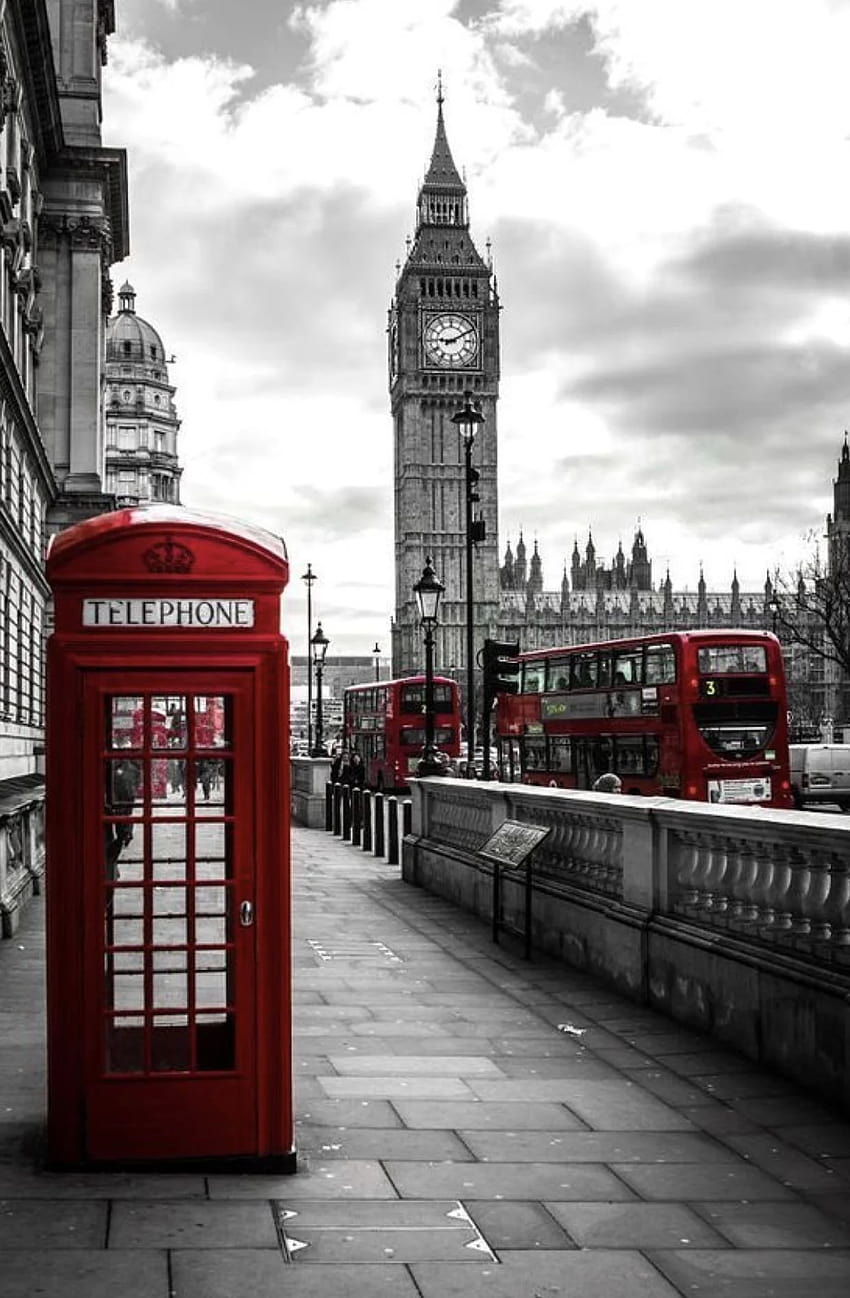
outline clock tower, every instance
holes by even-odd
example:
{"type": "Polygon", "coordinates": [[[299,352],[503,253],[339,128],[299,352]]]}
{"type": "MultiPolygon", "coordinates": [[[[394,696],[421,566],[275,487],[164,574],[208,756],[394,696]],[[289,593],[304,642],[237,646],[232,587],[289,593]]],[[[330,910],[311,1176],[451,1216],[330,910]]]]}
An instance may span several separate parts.
{"type": "Polygon", "coordinates": [[[444,124],[442,90],[440,86],[435,140],[429,167],[418,194],[415,235],[398,275],[388,323],[390,400],[394,434],[395,620],[393,630],[393,673],[398,676],[422,671],[424,654],[414,589],[428,556],[445,587],[436,634],[435,672],[446,673],[450,669],[463,688],[466,678],[466,495],[464,446],[452,417],[463,406],[466,392],[484,419],[473,442],[472,463],[477,475],[474,536],[478,537],[473,564],[474,642],[477,647],[496,631],[499,611],[499,576],[497,526],[497,408],[499,373],[499,302],[491,263],[480,256],[470,235],[466,186],[453,161],[444,124]]]}

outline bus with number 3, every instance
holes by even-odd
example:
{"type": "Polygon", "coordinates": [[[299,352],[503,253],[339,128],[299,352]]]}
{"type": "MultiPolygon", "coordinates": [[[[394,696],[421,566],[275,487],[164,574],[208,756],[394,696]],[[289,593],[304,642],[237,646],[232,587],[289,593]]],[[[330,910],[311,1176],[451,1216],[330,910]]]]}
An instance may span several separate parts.
{"type": "Polygon", "coordinates": [[[694,630],[521,653],[518,694],[497,697],[496,726],[501,778],[554,787],[590,789],[601,774],[613,771],[620,779],[623,793],[666,796],[699,801],[791,807],[785,675],[780,642],[768,632],[739,630],[694,630]]]}

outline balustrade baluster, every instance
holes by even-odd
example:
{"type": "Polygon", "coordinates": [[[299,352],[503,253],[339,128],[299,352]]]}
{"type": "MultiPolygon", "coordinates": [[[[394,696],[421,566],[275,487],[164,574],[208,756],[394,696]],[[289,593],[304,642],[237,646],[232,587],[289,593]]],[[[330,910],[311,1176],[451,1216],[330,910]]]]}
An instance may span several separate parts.
{"type": "Polygon", "coordinates": [[[697,858],[694,870],[694,887],[696,896],[692,908],[697,912],[711,909],[711,894],[709,888],[709,883],[712,865],[712,845],[710,839],[702,834],[697,834],[697,858]]]}
{"type": "Polygon", "coordinates": [[[810,933],[813,940],[817,942],[829,940],[831,936],[831,930],[827,915],[826,905],[831,885],[831,875],[829,857],[821,848],[814,848],[809,855],[809,884],[803,902],[803,912],[810,922],[810,933]]]}
{"type": "Polygon", "coordinates": [[[687,912],[694,907],[699,896],[695,884],[697,865],[699,858],[697,836],[691,832],[680,832],[676,839],[676,849],[677,865],[674,877],[679,891],[673,908],[687,912]]]}
{"type": "Polygon", "coordinates": [[[769,853],[775,850],[773,846],[763,845],[757,860],[757,869],[752,889],[753,902],[756,910],[755,923],[758,928],[770,928],[774,922],[775,912],[773,901],[773,882],[775,870],[775,861],[769,853]]]}
{"type": "Polygon", "coordinates": [[[807,937],[811,932],[811,920],[808,910],[808,898],[812,883],[811,860],[811,851],[803,851],[798,845],[790,845],[789,850],[789,861],[792,875],[787,896],[787,908],[791,918],[791,931],[796,935],[807,937]]]}
{"type": "Polygon", "coordinates": [[[824,908],[830,930],[831,946],[843,948],[850,946],[850,867],[839,861],[834,853],[830,853],[830,885],[824,908]]]}
{"type": "Polygon", "coordinates": [[[779,843],[774,850],[774,869],[771,898],[774,910],[771,926],[773,933],[784,933],[791,930],[793,922],[791,910],[791,891],[793,883],[793,874],[792,853],[790,845],[779,843]]]}

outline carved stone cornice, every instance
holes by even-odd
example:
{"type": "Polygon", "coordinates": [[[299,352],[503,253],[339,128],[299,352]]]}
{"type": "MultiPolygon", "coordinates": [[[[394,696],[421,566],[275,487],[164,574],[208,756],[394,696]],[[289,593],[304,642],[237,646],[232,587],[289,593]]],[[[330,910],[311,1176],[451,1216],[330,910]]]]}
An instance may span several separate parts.
{"type": "Polygon", "coordinates": [[[38,221],[39,247],[55,249],[64,244],[70,244],[73,251],[99,251],[108,266],[113,259],[113,244],[111,224],[108,218],[85,215],[70,218],[67,214],[43,214],[38,221]]]}
{"type": "Polygon", "coordinates": [[[66,147],[52,161],[47,179],[53,181],[54,207],[61,204],[61,189],[54,187],[64,182],[74,183],[81,173],[104,184],[104,213],[110,224],[112,234],[113,260],[122,261],[129,253],[129,218],[126,151],[122,149],[100,148],[66,147]]]}

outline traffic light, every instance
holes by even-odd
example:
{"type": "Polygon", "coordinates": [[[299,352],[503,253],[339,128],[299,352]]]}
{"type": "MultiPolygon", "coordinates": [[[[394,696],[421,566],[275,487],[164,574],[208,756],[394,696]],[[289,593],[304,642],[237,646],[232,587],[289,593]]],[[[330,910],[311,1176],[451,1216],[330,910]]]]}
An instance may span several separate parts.
{"type": "Polygon", "coordinates": [[[507,642],[485,639],[482,654],[483,683],[485,694],[491,698],[500,693],[516,694],[518,690],[518,676],[520,665],[518,660],[519,642],[507,642]]]}

